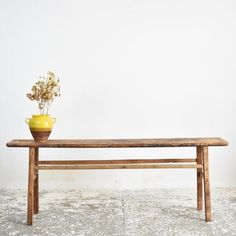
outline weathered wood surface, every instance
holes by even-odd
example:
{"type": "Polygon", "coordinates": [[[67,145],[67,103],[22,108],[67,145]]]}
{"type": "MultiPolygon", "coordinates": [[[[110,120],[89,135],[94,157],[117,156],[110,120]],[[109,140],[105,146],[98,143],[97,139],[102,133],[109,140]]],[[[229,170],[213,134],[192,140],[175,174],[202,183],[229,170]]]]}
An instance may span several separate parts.
{"type": "MultiPolygon", "coordinates": [[[[35,168],[35,172],[34,185],[34,214],[38,214],[39,210],[39,175],[38,170],[39,169],[35,168]]],[[[38,167],[39,161],[38,159],[39,155],[39,149],[37,148],[35,148],[35,167],[38,167]]]]}
{"type": "Polygon", "coordinates": [[[202,168],[202,165],[196,164],[90,164],[84,165],[86,164],[80,165],[76,164],[68,165],[55,165],[57,164],[51,165],[44,165],[46,164],[38,165],[37,169],[42,170],[71,170],[82,169],[86,170],[93,169],[152,169],[156,168],[160,169],[173,168],[202,168]]]}
{"type": "Polygon", "coordinates": [[[112,159],[106,160],[45,160],[39,161],[39,164],[50,164],[48,165],[56,164],[60,165],[60,164],[64,165],[81,164],[133,164],[142,163],[140,164],[147,163],[196,163],[197,159],[193,159],[186,158],[182,159],[128,159],[110,160],[112,159]]]}
{"type": "Polygon", "coordinates": [[[32,148],[32,146],[29,150],[29,165],[28,182],[28,203],[27,212],[28,210],[27,219],[27,225],[32,225],[33,223],[34,205],[34,186],[35,168],[35,148],[32,148]]]}
{"type": "Polygon", "coordinates": [[[45,142],[36,142],[32,140],[23,139],[13,140],[6,145],[9,147],[29,147],[29,157],[28,204],[27,225],[33,225],[33,213],[37,214],[39,210],[39,199],[38,190],[39,186],[38,175],[38,170],[54,170],[93,169],[135,169],[158,168],[193,168],[197,169],[197,206],[198,210],[202,210],[202,194],[203,196],[202,185],[204,184],[205,217],[207,221],[211,221],[211,211],[210,188],[209,174],[208,157],[208,146],[227,146],[228,142],[221,138],[176,138],[170,139],[79,139],[49,140],[45,142]],[[42,147],[47,148],[135,148],[158,147],[197,147],[197,158],[173,159],[137,159],[115,160],[63,160],[39,161],[38,156],[38,149],[42,147]]]}
{"type": "Polygon", "coordinates": [[[207,146],[227,146],[228,142],[221,138],[166,138],[164,139],[67,139],[49,140],[45,142],[36,142],[33,140],[21,139],[13,140],[7,143],[7,147],[39,147],[62,148],[114,148],[145,147],[184,147],[207,146]]]}
{"type": "MultiPolygon", "coordinates": [[[[197,169],[197,208],[199,211],[202,210],[202,206],[203,204],[202,200],[203,194],[203,189],[202,180],[203,178],[202,169],[197,169]]],[[[197,147],[196,149],[197,159],[197,163],[199,164],[203,164],[203,156],[202,147],[197,147]]]]}
{"type": "Polygon", "coordinates": [[[206,147],[202,147],[201,150],[203,157],[203,171],[204,187],[204,191],[205,209],[205,218],[206,222],[210,222],[211,220],[211,198],[210,189],[209,172],[208,154],[208,148],[206,147]]]}

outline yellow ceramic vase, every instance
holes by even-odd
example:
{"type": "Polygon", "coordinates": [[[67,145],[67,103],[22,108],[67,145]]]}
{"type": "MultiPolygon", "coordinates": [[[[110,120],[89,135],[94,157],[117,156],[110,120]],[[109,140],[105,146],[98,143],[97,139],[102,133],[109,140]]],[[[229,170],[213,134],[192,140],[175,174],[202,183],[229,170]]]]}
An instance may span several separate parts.
{"type": "Polygon", "coordinates": [[[35,141],[40,142],[47,141],[50,134],[52,130],[54,124],[56,120],[55,118],[51,118],[50,115],[32,115],[32,117],[30,118],[26,118],[25,120],[27,124],[28,124],[32,135],[35,141]]]}

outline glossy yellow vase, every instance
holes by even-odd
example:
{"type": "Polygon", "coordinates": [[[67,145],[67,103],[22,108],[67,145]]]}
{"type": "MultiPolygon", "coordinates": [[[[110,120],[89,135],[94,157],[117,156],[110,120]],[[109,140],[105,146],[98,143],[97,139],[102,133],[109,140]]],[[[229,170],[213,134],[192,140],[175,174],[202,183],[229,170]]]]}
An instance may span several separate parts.
{"type": "Polygon", "coordinates": [[[30,118],[26,118],[25,120],[27,124],[28,124],[32,135],[35,141],[40,142],[47,141],[50,134],[52,130],[54,124],[56,120],[55,118],[51,118],[50,115],[32,115],[32,117],[30,118]]]}

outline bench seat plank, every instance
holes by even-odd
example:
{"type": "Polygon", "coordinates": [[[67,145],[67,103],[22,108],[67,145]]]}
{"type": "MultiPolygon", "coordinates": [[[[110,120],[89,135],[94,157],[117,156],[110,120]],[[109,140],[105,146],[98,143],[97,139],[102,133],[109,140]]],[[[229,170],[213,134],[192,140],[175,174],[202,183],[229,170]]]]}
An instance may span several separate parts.
{"type": "Polygon", "coordinates": [[[35,142],[34,140],[26,139],[19,139],[13,140],[7,143],[7,147],[39,147],[62,148],[119,148],[142,147],[185,147],[208,146],[227,146],[228,142],[221,138],[210,137],[212,138],[175,138],[153,139],[52,139],[45,142],[35,142]]]}

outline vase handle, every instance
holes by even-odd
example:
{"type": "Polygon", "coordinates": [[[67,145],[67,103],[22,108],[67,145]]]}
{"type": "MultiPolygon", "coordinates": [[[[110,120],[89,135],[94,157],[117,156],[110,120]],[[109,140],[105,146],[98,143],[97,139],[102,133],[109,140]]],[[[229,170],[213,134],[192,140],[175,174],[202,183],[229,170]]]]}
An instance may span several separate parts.
{"type": "Polygon", "coordinates": [[[56,120],[56,118],[52,118],[53,124],[55,124],[56,120]]]}
{"type": "Polygon", "coordinates": [[[26,118],[25,121],[28,125],[30,120],[29,118],[26,118]]]}

